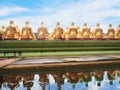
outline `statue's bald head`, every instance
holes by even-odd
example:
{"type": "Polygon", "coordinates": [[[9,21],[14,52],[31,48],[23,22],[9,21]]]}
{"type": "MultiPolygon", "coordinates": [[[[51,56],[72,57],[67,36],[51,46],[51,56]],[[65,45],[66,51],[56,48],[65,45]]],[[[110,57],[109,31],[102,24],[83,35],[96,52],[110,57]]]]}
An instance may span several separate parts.
{"type": "Polygon", "coordinates": [[[84,26],[87,26],[87,23],[85,21],[84,26]]]}
{"type": "Polygon", "coordinates": [[[109,24],[109,27],[112,27],[112,24],[109,24]]]}
{"type": "Polygon", "coordinates": [[[25,24],[28,25],[29,25],[29,21],[26,21],[25,24]]]}
{"type": "Polygon", "coordinates": [[[96,26],[99,27],[100,25],[100,23],[97,23],[96,26]]]}
{"type": "Polygon", "coordinates": [[[73,26],[76,24],[73,22],[70,24],[73,26]]]}
{"type": "Polygon", "coordinates": [[[14,21],[12,20],[11,19],[9,23],[11,24],[14,24],[14,21]]]}
{"type": "Polygon", "coordinates": [[[44,25],[44,23],[45,22],[41,21],[41,25],[44,25]]]}
{"type": "Polygon", "coordinates": [[[57,22],[57,25],[60,25],[60,22],[57,22]]]}

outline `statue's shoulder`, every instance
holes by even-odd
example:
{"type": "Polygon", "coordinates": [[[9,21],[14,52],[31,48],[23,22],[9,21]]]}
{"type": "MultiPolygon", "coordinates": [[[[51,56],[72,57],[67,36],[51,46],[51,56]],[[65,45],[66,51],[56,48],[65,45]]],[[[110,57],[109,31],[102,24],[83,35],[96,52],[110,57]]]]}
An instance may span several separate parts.
{"type": "Polygon", "coordinates": [[[46,27],[38,27],[38,30],[46,29],[46,27]]]}
{"type": "Polygon", "coordinates": [[[113,28],[108,28],[108,31],[115,31],[115,29],[113,28]]]}
{"type": "Polygon", "coordinates": [[[118,31],[120,31],[120,28],[115,29],[118,31]]]}

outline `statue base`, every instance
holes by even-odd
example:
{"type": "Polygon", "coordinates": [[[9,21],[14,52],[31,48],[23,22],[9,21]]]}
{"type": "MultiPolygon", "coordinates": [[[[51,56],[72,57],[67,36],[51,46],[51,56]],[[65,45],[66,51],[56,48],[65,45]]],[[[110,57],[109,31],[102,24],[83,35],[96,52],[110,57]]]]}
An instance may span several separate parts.
{"type": "Polygon", "coordinates": [[[53,40],[65,40],[65,38],[56,38],[53,40]]]}
{"type": "Polygon", "coordinates": [[[120,40],[120,39],[114,38],[107,38],[107,40],[120,40]]]}
{"type": "Polygon", "coordinates": [[[21,40],[34,40],[31,38],[21,38],[21,40]]]}
{"type": "Polygon", "coordinates": [[[93,38],[96,40],[107,40],[107,38],[93,38]]]}
{"type": "Polygon", "coordinates": [[[37,40],[47,40],[47,38],[37,38],[37,40]]]}
{"type": "Polygon", "coordinates": [[[19,40],[16,38],[4,38],[4,40],[19,40]]]}

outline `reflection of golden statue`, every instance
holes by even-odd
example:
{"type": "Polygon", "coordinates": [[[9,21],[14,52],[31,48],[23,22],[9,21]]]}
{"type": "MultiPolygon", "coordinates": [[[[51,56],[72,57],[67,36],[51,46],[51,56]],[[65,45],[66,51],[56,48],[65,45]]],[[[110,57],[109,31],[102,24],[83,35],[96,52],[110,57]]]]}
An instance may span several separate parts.
{"type": "Polygon", "coordinates": [[[21,39],[29,39],[36,40],[36,38],[33,32],[32,33],[32,29],[29,24],[29,21],[26,21],[26,25],[22,28],[21,39]]]}
{"type": "Polygon", "coordinates": [[[103,30],[100,28],[100,24],[98,23],[97,22],[95,30],[93,32],[94,38],[103,38],[104,36],[103,30]]]}
{"type": "Polygon", "coordinates": [[[18,39],[17,30],[15,25],[14,27],[14,21],[12,20],[10,20],[10,25],[6,28],[5,35],[5,39],[18,39]]]}
{"type": "Polygon", "coordinates": [[[74,23],[75,22],[72,22],[70,27],[69,28],[69,38],[77,38],[77,28],[74,23]]]}
{"type": "Polygon", "coordinates": [[[1,26],[0,33],[2,35],[2,39],[4,39],[4,38],[5,26],[1,26]]]}
{"type": "Polygon", "coordinates": [[[90,29],[87,25],[87,23],[84,23],[84,25],[82,29],[82,38],[90,38],[90,29]]]}
{"type": "Polygon", "coordinates": [[[120,25],[119,23],[117,30],[116,28],[115,38],[120,39],[120,25]]]}
{"type": "Polygon", "coordinates": [[[48,37],[48,33],[47,29],[44,25],[44,22],[41,22],[41,25],[38,29],[38,39],[46,39],[48,37]]]}
{"type": "Polygon", "coordinates": [[[115,32],[116,31],[112,28],[112,24],[109,24],[108,30],[107,33],[107,38],[114,38],[115,32]]]}
{"type": "Polygon", "coordinates": [[[56,27],[54,29],[53,34],[53,38],[56,39],[61,39],[62,37],[63,32],[63,28],[61,27],[59,22],[57,22],[56,27]]]}

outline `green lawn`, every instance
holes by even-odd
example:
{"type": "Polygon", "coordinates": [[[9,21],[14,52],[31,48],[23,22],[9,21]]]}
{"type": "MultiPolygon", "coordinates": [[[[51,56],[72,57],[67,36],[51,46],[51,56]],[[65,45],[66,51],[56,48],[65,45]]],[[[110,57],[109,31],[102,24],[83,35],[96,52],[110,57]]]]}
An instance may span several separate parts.
{"type": "MultiPolygon", "coordinates": [[[[115,54],[120,54],[120,51],[73,51],[71,52],[68,51],[64,52],[24,52],[23,51],[22,56],[18,56],[17,54],[17,57],[22,57],[20,58],[29,57],[46,57],[59,56],[75,56],[88,55],[102,55],[115,54]]],[[[7,54],[6,57],[12,56],[15,54],[11,53],[9,54],[7,54]]],[[[0,57],[4,57],[4,54],[2,53],[0,53],[0,57]]]]}

